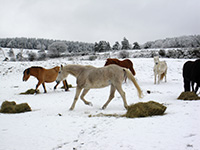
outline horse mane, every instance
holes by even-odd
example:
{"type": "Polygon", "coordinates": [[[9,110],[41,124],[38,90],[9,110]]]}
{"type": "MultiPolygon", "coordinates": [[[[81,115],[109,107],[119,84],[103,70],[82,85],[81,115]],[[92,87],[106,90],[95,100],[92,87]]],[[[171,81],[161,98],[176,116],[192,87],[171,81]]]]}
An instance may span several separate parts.
{"type": "Polygon", "coordinates": [[[108,58],[107,61],[109,63],[113,63],[118,64],[119,62],[119,60],[115,58],[108,58]]]}
{"type": "Polygon", "coordinates": [[[43,67],[37,66],[33,66],[28,69],[32,68],[34,68],[37,69],[35,68],[42,69],[43,69],[43,67]]]}
{"type": "Polygon", "coordinates": [[[43,67],[37,66],[34,66],[30,67],[24,70],[23,75],[27,70],[27,74],[29,74],[31,68],[35,69],[39,68],[37,69],[43,69],[43,67]]]}

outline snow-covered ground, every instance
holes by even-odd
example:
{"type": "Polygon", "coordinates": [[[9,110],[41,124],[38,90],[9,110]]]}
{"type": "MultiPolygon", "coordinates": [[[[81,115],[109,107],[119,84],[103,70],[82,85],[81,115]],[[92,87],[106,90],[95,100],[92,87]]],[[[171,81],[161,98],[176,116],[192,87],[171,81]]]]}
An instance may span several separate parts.
{"type": "MultiPolygon", "coordinates": [[[[136,78],[143,91],[144,99],[138,99],[136,89],[130,81],[123,83],[123,88],[126,93],[127,103],[131,104],[139,102],[146,102],[152,100],[164,104],[167,108],[165,116],[155,116],[144,118],[137,118],[133,119],[109,117],[87,117],[93,115],[100,113],[109,114],[113,113],[122,114],[126,113],[120,95],[116,92],[115,97],[105,110],[100,109],[106,101],[109,95],[109,87],[98,89],[93,89],[87,94],[85,98],[93,103],[93,107],[85,105],[79,98],[74,111],[68,111],[71,105],[75,94],[75,88],[72,88],[67,92],[60,88],[61,84],[55,92],[53,89],[55,83],[46,83],[47,93],[44,95],[42,85],[38,89],[43,93],[36,95],[19,95],[20,92],[25,92],[27,89],[34,88],[38,80],[32,77],[26,82],[22,82],[23,70],[31,66],[41,66],[47,68],[51,68],[57,65],[64,64],[75,64],[92,65],[98,67],[103,67],[105,60],[88,61],[76,59],[70,61],[64,57],[59,59],[53,59],[45,61],[29,62],[0,62],[0,104],[6,100],[21,103],[27,102],[31,107],[33,111],[25,113],[15,114],[0,114],[0,150],[79,150],[200,150],[200,101],[185,101],[177,100],[177,98],[183,90],[182,67],[184,63],[188,59],[160,59],[166,60],[168,67],[167,82],[162,82],[158,85],[154,85],[153,68],[154,63],[152,58],[130,58],[134,64],[136,72],[136,78]],[[147,94],[148,89],[151,93],[147,94]]],[[[72,75],[67,78],[69,84],[76,86],[76,80],[72,75]]]]}

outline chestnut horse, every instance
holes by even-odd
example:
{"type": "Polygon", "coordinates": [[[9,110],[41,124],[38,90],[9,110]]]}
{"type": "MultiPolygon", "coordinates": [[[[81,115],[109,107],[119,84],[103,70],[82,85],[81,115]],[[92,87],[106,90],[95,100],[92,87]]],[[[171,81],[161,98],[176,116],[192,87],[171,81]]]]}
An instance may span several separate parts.
{"type": "Polygon", "coordinates": [[[133,68],[133,62],[132,64],[131,60],[127,59],[121,61],[115,58],[108,58],[104,66],[110,65],[111,64],[115,64],[122,67],[126,68],[130,70],[134,76],[136,75],[135,70],[133,68]]]}
{"type": "MultiPolygon", "coordinates": [[[[23,77],[23,81],[27,81],[31,75],[32,76],[33,76],[37,78],[38,80],[38,84],[36,85],[35,94],[36,92],[36,91],[40,85],[41,84],[42,84],[44,89],[44,93],[48,92],[46,91],[45,82],[47,83],[54,82],[56,80],[58,73],[60,69],[60,68],[61,67],[57,66],[51,69],[44,69],[46,68],[36,66],[32,66],[32,67],[25,69],[23,73],[24,74],[23,77]]],[[[69,90],[68,89],[68,85],[66,80],[63,80],[63,84],[65,88],[65,91],[69,90]]],[[[56,89],[59,83],[57,83],[54,87],[54,89],[56,89]]]]}

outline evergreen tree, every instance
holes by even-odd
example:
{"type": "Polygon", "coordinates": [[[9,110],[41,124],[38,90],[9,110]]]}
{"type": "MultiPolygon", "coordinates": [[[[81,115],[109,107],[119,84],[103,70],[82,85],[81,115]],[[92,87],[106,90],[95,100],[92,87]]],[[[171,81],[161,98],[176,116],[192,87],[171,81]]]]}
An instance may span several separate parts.
{"type": "Polygon", "coordinates": [[[139,42],[134,42],[133,45],[133,49],[141,49],[138,43],[139,42]]]}
{"type": "Polygon", "coordinates": [[[124,37],[123,41],[121,42],[122,46],[122,50],[126,50],[131,49],[130,45],[128,40],[124,37]]]}
{"type": "Polygon", "coordinates": [[[120,46],[119,42],[116,41],[112,48],[114,50],[120,50],[121,48],[121,44],[120,46]]]}
{"type": "Polygon", "coordinates": [[[103,41],[101,41],[98,43],[95,42],[95,47],[94,45],[95,52],[103,52],[111,50],[111,46],[110,46],[109,42],[103,41]]]}

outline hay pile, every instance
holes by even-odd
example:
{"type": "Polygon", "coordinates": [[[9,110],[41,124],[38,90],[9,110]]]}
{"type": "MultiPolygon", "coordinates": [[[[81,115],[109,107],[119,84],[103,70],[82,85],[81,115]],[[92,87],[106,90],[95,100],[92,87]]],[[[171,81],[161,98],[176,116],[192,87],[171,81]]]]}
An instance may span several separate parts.
{"type": "Polygon", "coordinates": [[[163,115],[167,107],[159,103],[152,101],[151,101],[144,103],[142,102],[135,104],[129,106],[126,114],[124,115],[128,118],[144,117],[158,115],[163,115]]]}
{"type": "Polygon", "coordinates": [[[193,92],[182,92],[178,98],[176,99],[183,100],[200,100],[200,97],[198,95],[193,92]]]}
{"type": "MultiPolygon", "coordinates": [[[[25,92],[19,93],[22,94],[35,94],[35,89],[30,89],[25,92]]],[[[40,93],[39,89],[37,89],[36,94],[39,94],[40,93]]]]}
{"type": "Polygon", "coordinates": [[[144,103],[145,102],[140,102],[136,104],[130,105],[127,110],[126,114],[122,115],[114,114],[105,114],[101,113],[96,115],[89,115],[89,117],[100,117],[104,116],[109,117],[123,117],[132,118],[145,117],[157,115],[163,115],[165,111],[167,108],[167,107],[159,103],[152,101],[151,101],[144,103]]]}
{"type": "Polygon", "coordinates": [[[19,104],[15,104],[17,103],[13,101],[12,102],[6,101],[4,101],[1,106],[0,113],[20,113],[24,112],[31,111],[31,107],[26,103],[19,104]]]}

